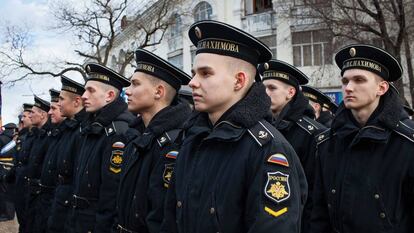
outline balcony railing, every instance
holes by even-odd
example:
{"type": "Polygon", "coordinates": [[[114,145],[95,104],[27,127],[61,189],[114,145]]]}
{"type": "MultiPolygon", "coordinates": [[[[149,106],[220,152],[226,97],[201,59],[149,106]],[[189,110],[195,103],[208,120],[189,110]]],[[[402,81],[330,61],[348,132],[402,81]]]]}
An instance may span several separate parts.
{"type": "Polygon", "coordinates": [[[242,24],[243,30],[244,30],[252,34],[257,34],[257,33],[269,31],[276,28],[276,21],[274,16],[273,11],[268,11],[266,12],[248,15],[242,18],[242,24]]]}

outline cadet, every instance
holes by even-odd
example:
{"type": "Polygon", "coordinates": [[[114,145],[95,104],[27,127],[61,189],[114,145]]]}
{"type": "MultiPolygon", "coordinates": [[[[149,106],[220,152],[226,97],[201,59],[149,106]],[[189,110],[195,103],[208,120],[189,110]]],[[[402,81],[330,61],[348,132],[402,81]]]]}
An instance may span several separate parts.
{"type": "Polygon", "coordinates": [[[307,185],[300,163],[293,149],[279,132],[263,118],[269,117],[270,100],[262,83],[254,82],[255,78],[259,80],[256,69],[257,64],[268,61],[273,56],[268,47],[252,36],[232,26],[219,22],[207,20],[194,23],[189,30],[190,39],[197,48],[195,60],[192,71],[193,77],[189,84],[192,89],[195,111],[188,122],[174,172],[176,178],[169,185],[165,218],[161,232],[198,233],[224,232],[231,233],[256,232],[299,232],[301,212],[306,199],[307,185]]]}
{"type": "Polygon", "coordinates": [[[310,104],[313,108],[315,112],[315,115],[316,121],[328,128],[330,128],[333,118],[334,117],[332,112],[336,111],[337,107],[336,103],[333,102],[331,98],[319,90],[313,87],[304,85],[303,87],[302,85],[302,91],[305,97],[306,96],[309,100],[310,104]]]}
{"type": "Polygon", "coordinates": [[[17,220],[19,224],[19,233],[24,233],[26,226],[26,209],[28,188],[27,181],[27,169],[29,157],[30,150],[34,139],[34,134],[32,130],[32,125],[30,117],[33,105],[24,102],[23,107],[22,118],[21,116],[22,127],[19,131],[18,136],[16,142],[16,148],[17,152],[16,157],[14,161],[14,166],[12,169],[10,182],[14,182],[15,188],[14,202],[17,220]]]}
{"type": "Polygon", "coordinates": [[[65,118],[61,114],[60,109],[58,105],[60,92],[54,89],[49,90],[51,96],[50,109],[48,113],[52,124],[48,142],[48,149],[45,155],[39,181],[40,192],[36,199],[35,227],[31,230],[35,233],[41,233],[46,232],[47,226],[47,221],[49,216],[56,185],[56,159],[59,152],[58,147],[59,143],[65,143],[60,140],[62,133],[65,129],[65,125],[61,123],[65,118]]]}
{"type": "Polygon", "coordinates": [[[395,81],[401,77],[402,69],[398,61],[391,55],[384,50],[368,45],[357,44],[344,47],[335,56],[336,63],[341,70],[342,80],[342,90],[344,98],[337,111],[331,129],[318,136],[318,157],[315,184],[315,200],[312,215],[312,233],[333,232],[349,233],[362,232],[369,233],[386,232],[396,232],[403,233],[414,232],[414,226],[412,222],[414,207],[414,155],[414,125],[403,111],[403,106],[396,92],[390,91],[388,82],[395,81]]]}
{"type": "Polygon", "coordinates": [[[60,142],[57,149],[58,153],[56,159],[56,172],[53,177],[57,182],[53,200],[52,200],[50,217],[47,224],[49,233],[55,233],[68,232],[70,228],[66,225],[68,217],[68,214],[72,207],[71,202],[73,191],[73,174],[75,158],[79,153],[80,143],[81,139],[80,130],[81,125],[86,120],[87,114],[83,107],[83,102],[81,97],[84,92],[84,88],[82,84],[76,82],[64,76],[61,76],[62,87],[60,92],[58,105],[60,109],[62,116],[66,117],[62,124],[65,128],[65,129],[61,136],[60,142]]]}
{"type": "Polygon", "coordinates": [[[1,183],[7,181],[6,177],[13,168],[14,164],[14,159],[17,153],[16,146],[17,126],[13,123],[8,123],[3,126],[4,130],[0,133],[0,146],[1,150],[0,155],[0,174],[1,178],[0,185],[1,185],[0,192],[0,221],[6,221],[14,219],[14,211],[13,200],[14,186],[13,182],[1,183]]]}
{"type": "Polygon", "coordinates": [[[141,136],[130,143],[125,152],[126,161],[121,179],[118,197],[118,232],[145,232],[158,233],[164,216],[164,197],[169,185],[178,151],[177,145],[174,143],[185,121],[192,112],[187,102],[179,102],[177,93],[182,85],[187,85],[191,78],[182,71],[155,55],[143,49],[137,49],[136,54],[137,69],[131,79],[131,85],[125,90],[128,97],[128,110],[140,116],[140,129],[144,129],[141,136]]]}
{"type": "Polygon", "coordinates": [[[35,227],[36,200],[41,191],[41,187],[39,181],[40,176],[44,157],[48,149],[49,144],[48,142],[50,133],[51,125],[48,115],[48,111],[50,110],[50,103],[36,96],[34,96],[35,103],[32,109],[30,116],[31,121],[34,128],[33,129],[35,137],[32,147],[30,151],[28,167],[28,176],[29,192],[27,208],[27,219],[26,232],[32,232],[35,227]]]}
{"type": "Polygon", "coordinates": [[[263,83],[266,88],[266,92],[271,98],[271,109],[274,119],[272,123],[286,138],[288,142],[292,145],[301,162],[305,172],[309,189],[308,201],[305,207],[303,215],[302,232],[308,232],[311,212],[313,179],[316,147],[316,135],[322,132],[326,129],[323,125],[314,120],[314,111],[309,105],[308,99],[304,97],[300,85],[308,83],[308,77],[295,67],[289,64],[279,60],[272,60],[259,66],[259,70],[263,78],[263,83]]]}
{"type": "Polygon", "coordinates": [[[98,64],[91,63],[86,65],[85,69],[89,77],[85,85],[85,91],[82,97],[86,112],[91,114],[81,132],[83,136],[81,148],[77,159],[74,182],[73,206],[72,221],[71,225],[76,233],[92,232],[96,233],[107,232],[111,232],[111,228],[114,224],[116,213],[116,196],[118,189],[120,175],[124,148],[127,142],[125,133],[128,129],[129,122],[133,119],[133,115],[127,111],[127,105],[120,96],[121,89],[131,84],[127,79],[110,69],[98,64]]]}

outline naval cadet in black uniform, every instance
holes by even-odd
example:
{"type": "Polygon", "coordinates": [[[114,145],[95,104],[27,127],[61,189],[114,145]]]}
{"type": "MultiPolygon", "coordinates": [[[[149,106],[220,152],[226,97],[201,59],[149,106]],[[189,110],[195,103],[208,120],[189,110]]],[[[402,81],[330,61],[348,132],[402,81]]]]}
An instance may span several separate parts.
{"type": "Polygon", "coordinates": [[[51,88],[49,91],[51,99],[50,105],[50,109],[48,113],[52,124],[50,133],[48,136],[48,149],[45,155],[39,180],[40,192],[36,198],[35,205],[35,222],[34,227],[30,230],[34,233],[45,233],[47,229],[47,221],[50,214],[51,207],[56,185],[56,159],[59,152],[58,147],[59,144],[65,142],[60,141],[61,136],[65,129],[65,125],[61,123],[64,121],[65,117],[63,117],[58,106],[60,91],[51,88]]]}
{"type": "Polygon", "coordinates": [[[47,225],[48,229],[48,233],[56,233],[69,232],[70,227],[68,225],[68,215],[71,209],[72,209],[71,202],[73,191],[73,180],[74,164],[76,157],[79,153],[81,137],[80,130],[87,117],[87,114],[83,107],[83,102],[81,97],[84,92],[84,85],[74,81],[64,76],[61,76],[62,87],[60,92],[58,105],[62,115],[67,118],[62,123],[65,129],[61,136],[60,142],[57,149],[58,153],[56,159],[56,171],[53,178],[55,179],[56,187],[51,206],[51,210],[47,225]]]}
{"type": "Polygon", "coordinates": [[[125,90],[128,97],[128,110],[140,116],[140,124],[138,128],[142,129],[142,136],[138,137],[130,143],[125,152],[126,162],[122,173],[118,197],[118,219],[117,232],[131,233],[135,232],[144,233],[158,233],[164,216],[164,200],[171,178],[179,148],[175,142],[185,121],[191,113],[191,109],[187,102],[179,100],[177,93],[182,85],[187,85],[190,80],[190,76],[161,58],[150,52],[143,49],[137,49],[136,54],[137,69],[131,79],[131,85],[125,90]]]}
{"type": "Polygon", "coordinates": [[[33,104],[23,103],[23,110],[21,120],[21,125],[16,142],[16,147],[17,153],[14,162],[14,167],[12,168],[13,174],[10,182],[14,182],[15,188],[14,202],[17,220],[19,225],[19,233],[24,233],[26,225],[26,207],[28,194],[27,173],[27,169],[29,157],[30,150],[32,146],[34,135],[32,129],[32,124],[30,116],[32,110],[33,104]]]}
{"type": "Polygon", "coordinates": [[[27,202],[27,216],[26,232],[32,232],[35,227],[36,204],[36,200],[41,191],[41,187],[39,181],[41,173],[43,161],[49,146],[49,138],[51,127],[51,123],[48,116],[48,112],[50,109],[50,103],[36,96],[33,97],[35,102],[31,112],[30,117],[33,126],[33,130],[35,137],[33,144],[30,151],[28,165],[28,174],[27,179],[29,186],[29,194],[27,202]]]}
{"type": "Polygon", "coordinates": [[[76,164],[74,183],[72,222],[71,224],[75,233],[91,232],[96,233],[111,232],[111,228],[114,224],[116,213],[116,198],[122,165],[124,159],[124,148],[127,142],[126,134],[130,121],[134,118],[132,114],[127,111],[127,103],[120,97],[120,93],[123,87],[129,86],[130,82],[123,76],[108,68],[98,64],[91,63],[86,65],[85,69],[89,77],[85,85],[85,91],[82,97],[85,109],[90,115],[85,126],[82,129],[82,143],[76,164]]]}
{"type": "Polygon", "coordinates": [[[302,87],[302,91],[304,95],[305,96],[309,99],[310,105],[313,107],[315,114],[316,121],[328,128],[330,128],[334,115],[333,113],[336,111],[337,107],[336,103],[332,101],[332,99],[328,96],[319,90],[315,88],[310,86],[305,85],[303,86],[302,87]]]}
{"type": "Polygon", "coordinates": [[[313,211],[311,228],[313,233],[326,233],[334,232],[349,233],[362,232],[366,233],[389,232],[407,233],[414,232],[413,217],[414,203],[414,124],[407,117],[400,99],[396,93],[390,90],[388,82],[396,81],[401,78],[402,68],[399,62],[388,52],[370,45],[355,44],[344,47],[336,54],[335,59],[337,66],[341,69],[343,100],[336,113],[331,129],[318,136],[318,150],[313,211]]]}
{"type": "Polygon", "coordinates": [[[189,29],[189,37],[197,48],[195,60],[192,71],[193,77],[189,84],[192,89],[195,111],[185,128],[184,138],[177,160],[172,181],[169,186],[165,216],[161,232],[198,233],[224,232],[229,233],[299,232],[302,209],[306,199],[307,187],[305,176],[299,160],[293,149],[286,140],[265,118],[269,118],[270,99],[266,94],[263,84],[254,80],[260,81],[256,68],[257,64],[268,61],[273,55],[267,46],[252,36],[237,28],[220,22],[207,20],[194,23],[189,29]]]}
{"type": "Polygon", "coordinates": [[[302,232],[308,232],[311,212],[312,199],[311,196],[313,184],[313,180],[316,146],[316,136],[327,128],[314,120],[315,115],[313,110],[309,105],[309,100],[302,94],[301,85],[308,83],[308,77],[294,66],[279,60],[271,60],[259,66],[259,71],[263,78],[263,82],[266,88],[266,93],[271,97],[271,110],[274,118],[272,123],[285,137],[295,150],[300,159],[305,172],[308,183],[309,191],[308,200],[303,215],[302,232]]]}

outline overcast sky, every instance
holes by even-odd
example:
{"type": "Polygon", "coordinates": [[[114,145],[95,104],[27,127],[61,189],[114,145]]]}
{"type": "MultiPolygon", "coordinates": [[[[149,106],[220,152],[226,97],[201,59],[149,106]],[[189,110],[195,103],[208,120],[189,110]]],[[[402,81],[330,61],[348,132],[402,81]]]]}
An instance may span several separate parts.
{"type": "MultiPolygon", "coordinates": [[[[0,23],[10,22],[10,24],[25,24],[29,25],[33,38],[33,43],[28,51],[30,56],[33,60],[42,62],[59,58],[65,58],[78,59],[74,56],[72,43],[70,36],[61,34],[56,31],[48,30],[53,19],[49,14],[48,0],[0,0],[0,11],[1,19],[0,23]]],[[[33,94],[36,94],[47,100],[50,99],[48,92],[50,88],[60,89],[60,82],[59,78],[43,77],[34,77],[30,80],[24,81],[18,83],[13,86],[8,85],[4,85],[2,89],[2,118],[3,124],[10,122],[17,122],[17,116],[23,102],[33,103],[33,94]]],[[[78,81],[82,81],[81,76],[73,73],[68,76],[78,81]]],[[[15,78],[19,77],[17,73],[15,78]]]]}

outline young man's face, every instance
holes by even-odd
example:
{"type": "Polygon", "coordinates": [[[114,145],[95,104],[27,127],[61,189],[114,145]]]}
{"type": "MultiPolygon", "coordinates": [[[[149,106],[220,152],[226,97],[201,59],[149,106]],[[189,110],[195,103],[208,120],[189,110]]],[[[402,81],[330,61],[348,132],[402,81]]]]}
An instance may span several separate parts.
{"type": "Polygon", "coordinates": [[[234,96],[235,92],[234,88],[235,78],[235,74],[232,74],[229,59],[229,58],[220,55],[205,53],[201,53],[196,55],[192,71],[193,77],[189,84],[192,89],[194,103],[194,107],[197,111],[210,113],[219,112],[225,112],[230,107],[229,104],[234,96]]]}
{"type": "Polygon", "coordinates": [[[271,99],[271,109],[272,113],[280,113],[286,105],[291,99],[291,95],[289,93],[289,88],[294,88],[289,85],[281,81],[273,79],[268,79],[263,81],[264,86],[265,85],[267,94],[271,99]]]}
{"type": "Polygon", "coordinates": [[[76,95],[72,93],[62,90],[60,93],[59,99],[58,106],[63,117],[73,117],[76,107],[75,108],[76,95]]]}
{"type": "Polygon", "coordinates": [[[30,117],[30,112],[28,111],[24,111],[22,114],[21,123],[22,121],[22,127],[25,128],[29,128],[33,125],[32,124],[30,117]]]}
{"type": "Polygon", "coordinates": [[[42,122],[44,119],[44,115],[45,115],[43,110],[33,105],[32,110],[29,116],[29,117],[31,121],[33,126],[38,127],[39,127],[42,122]]]}
{"type": "Polygon", "coordinates": [[[106,100],[106,96],[107,92],[103,87],[100,82],[92,80],[88,81],[85,85],[85,91],[83,95],[82,94],[82,98],[86,112],[96,112],[107,104],[106,100]]]}
{"type": "Polygon", "coordinates": [[[151,78],[146,74],[142,72],[135,72],[131,79],[131,85],[126,89],[125,93],[128,97],[128,110],[133,113],[137,114],[141,113],[150,108],[154,105],[156,90],[155,86],[151,82],[151,78]]]}
{"type": "Polygon", "coordinates": [[[369,71],[364,70],[360,69],[349,69],[344,72],[342,79],[342,83],[343,101],[346,108],[356,110],[360,110],[376,102],[383,93],[380,90],[380,83],[384,81],[377,75],[369,71]]]}
{"type": "Polygon", "coordinates": [[[50,107],[50,109],[48,113],[51,119],[51,121],[54,125],[55,124],[62,122],[64,118],[61,113],[59,106],[58,108],[58,103],[54,102],[51,102],[50,107]]]}

